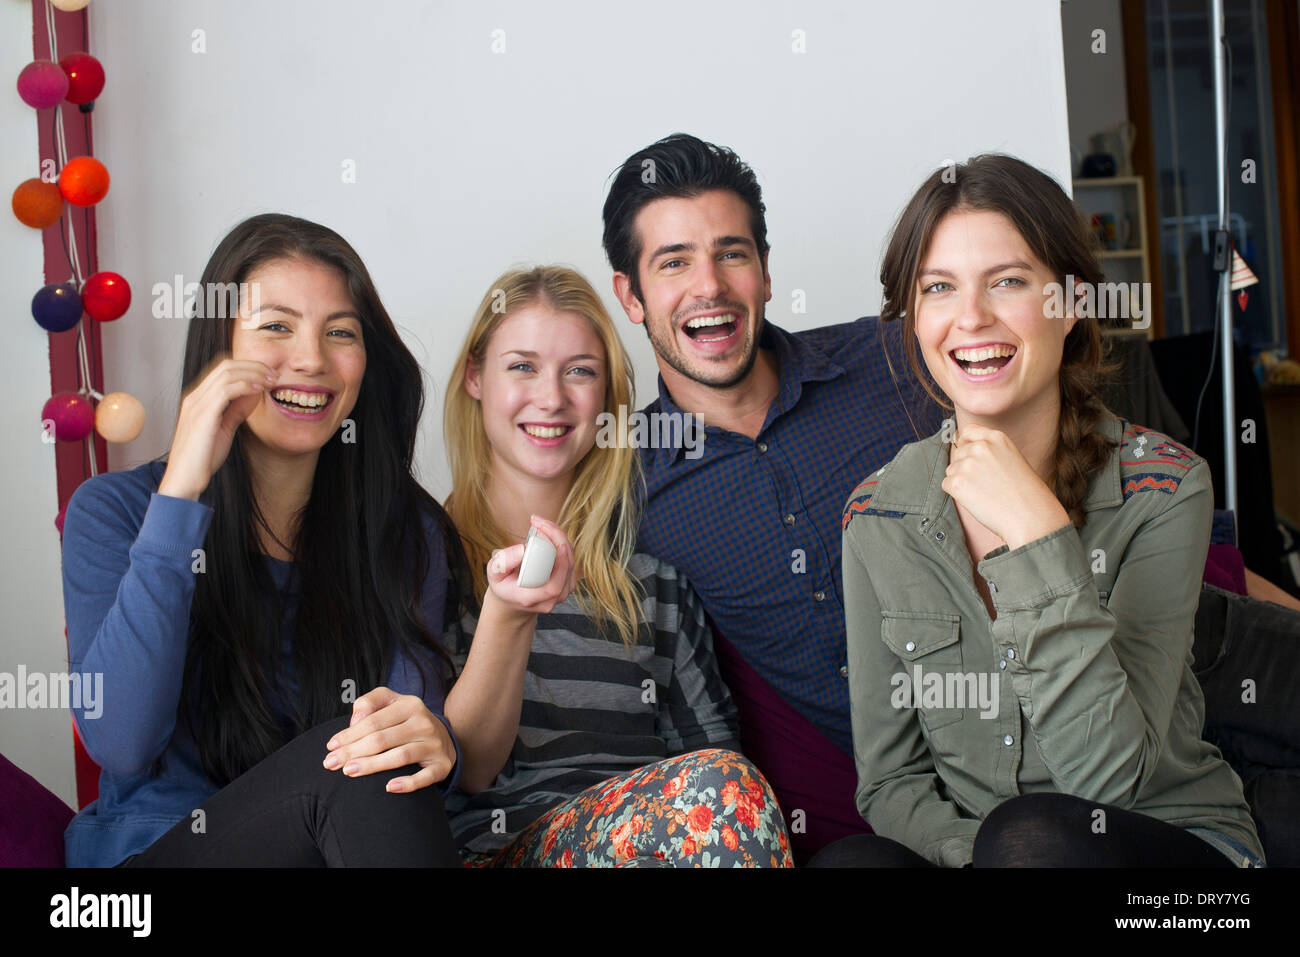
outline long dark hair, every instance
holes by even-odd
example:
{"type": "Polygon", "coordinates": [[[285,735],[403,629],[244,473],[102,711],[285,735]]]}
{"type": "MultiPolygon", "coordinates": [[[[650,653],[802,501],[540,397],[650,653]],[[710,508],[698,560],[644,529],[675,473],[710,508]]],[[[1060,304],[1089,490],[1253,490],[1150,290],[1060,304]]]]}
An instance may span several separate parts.
{"type": "Polygon", "coordinates": [[[310,497],[301,514],[292,548],[299,591],[290,675],[283,670],[282,605],[259,548],[259,528],[270,532],[253,493],[242,426],[200,500],[215,510],[205,542],[205,572],[196,575],[181,711],[198,747],[204,771],[219,784],[228,783],[300,733],[321,722],[350,712],[344,693],[349,679],[357,697],[382,683],[399,651],[415,662],[426,685],[438,673],[445,685],[451,676],[450,661],[422,612],[421,594],[431,561],[424,531],[427,519],[440,534],[449,569],[444,623],[460,618],[462,602],[473,597],[464,550],[448,515],[414,478],[412,462],[424,395],[420,367],[399,336],[360,257],[341,236],[321,225],[286,215],[266,213],[241,222],[218,245],[202,275],[198,308],[189,322],[183,373],[184,388],[193,388],[213,362],[230,353],[238,306],[237,286],[262,264],[281,259],[301,259],[337,269],[361,318],[367,363],[352,418],[351,442],[338,433],[320,449],[310,497]],[[217,318],[205,292],[218,289],[217,318]],[[277,710],[289,716],[290,728],[274,717],[277,710]]]}
{"type": "MultiPolygon", "coordinates": [[[[1071,199],[1050,176],[1019,159],[1001,154],[985,154],[971,158],[967,163],[938,169],[923,183],[899,217],[884,257],[881,274],[883,288],[882,321],[902,319],[908,365],[933,398],[949,410],[953,405],[942,395],[917,354],[915,323],[918,273],[937,224],[951,212],[964,209],[993,211],[1002,214],[1013,224],[1038,259],[1064,284],[1068,275],[1098,288],[1104,277],[1096,255],[1096,240],[1071,199]]],[[[1087,520],[1082,505],[1092,476],[1106,463],[1114,446],[1099,429],[1106,410],[1099,393],[1102,382],[1110,370],[1098,321],[1093,315],[1080,317],[1065,339],[1059,376],[1060,420],[1050,485],[1077,528],[1087,520]]],[[[1073,287],[1061,293],[1073,302],[1073,287]]]]}

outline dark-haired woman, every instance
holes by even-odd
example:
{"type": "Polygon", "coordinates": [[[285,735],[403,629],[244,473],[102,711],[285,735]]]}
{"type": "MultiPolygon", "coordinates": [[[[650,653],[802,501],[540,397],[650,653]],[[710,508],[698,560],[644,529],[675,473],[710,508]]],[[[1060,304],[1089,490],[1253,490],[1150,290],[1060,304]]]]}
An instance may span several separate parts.
{"type": "Polygon", "coordinates": [[[857,805],[876,834],[831,846],[816,863],[1224,867],[1260,864],[1263,854],[1237,775],[1201,736],[1205,701],[1191,669],[1193,622],[1211,528],[1212,490],[1205,461],[1163,435],[1115,418],[1096,397],[1102,338],[1088,302],[1096,302],[1102,279],[1082,220],[1066,194],[1047,175],[1009,156],[983,156],[958,168],[955,183],[933,173],[903,212],[886,254],[884,319],[903,318],[913,371],[922,376],[919,352],[936,397],[954,411],[953,421],[932,438],[909,445],[856,489],[845,510],[843,555],[853,729],[859,778],[857,805]]]}
{"type": "MultiPolygon", "coordinates": [[[[202,277],[198,313],[190,322],[184,364],[185,392],[168,458],[84,482],[69,503],[64,532],[64,585],[71,668],[104,675],[101,714],[74,711],[82,740],[101,768],[99,799],[80,812],[66,831],[67,861],[71,866],[290,865],[458,865],[441,800],[458,775],[461,753],[443,714],[446,659],[434,637],[459,613],[470,582],[460,541],[446,513],[413,479],[412,458],[423,396],[419,366],[401,341],[358,254],[334,231],[293,217],[263,214],[241,223],[217,247],[202,277]],[[367,734],[344,749],[333,739],[350,724],[367,734]]],[[[531,600],[555,598],[562,584],[536,590],[531,600]]]]}

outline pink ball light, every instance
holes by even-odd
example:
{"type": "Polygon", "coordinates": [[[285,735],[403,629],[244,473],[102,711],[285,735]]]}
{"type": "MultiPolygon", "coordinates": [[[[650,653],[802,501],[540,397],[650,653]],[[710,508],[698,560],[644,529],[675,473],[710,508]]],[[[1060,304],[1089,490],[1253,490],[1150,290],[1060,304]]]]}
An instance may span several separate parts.
{"type": "Polygon", "coordinates": [[[18,92],[23,101],[35,109],[44,109],[58,105],[67,95],[69,88],[69,80],[67,74],[59,64],[49,60],[36,60],[24,67],[17,79],[18,92]]]}
{"type": "Polygon", "coordinates": [[[91,404],[85,396],[74,392],[62,392],[51,397],[45,404],[42,411],[42,422],[52,419],[56,441],[80,441],[90,434],[94,426],[95,415],[91,404]]]}

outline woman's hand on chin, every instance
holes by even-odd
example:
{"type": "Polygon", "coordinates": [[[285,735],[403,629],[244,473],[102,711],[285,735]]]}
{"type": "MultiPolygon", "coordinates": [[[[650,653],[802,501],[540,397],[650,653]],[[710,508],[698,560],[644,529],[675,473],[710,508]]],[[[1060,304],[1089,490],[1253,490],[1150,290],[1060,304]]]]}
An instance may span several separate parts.
{"type": "Polygon", "coordinates": [[[575,565],[573,548],[563,531],[556,524],[534,515],[530,523],[556,547],[556,556],[550,577],[540,588],[519,587],[518,576],[524,553],[525,545],[515,545],[495,552],[486,567],[488,593],[517,613],[532,615],[550,612],[571,593],[575,580],[575,565]]]}
{"type": "Polygon", "coordinates": [[[344,774],[354,777],[416,764],[422,768],[416,774],[394,778],[386,784],[389,792],[411,792],[445,780],[454,767],[456,754],[455,747],[443,722],[431,713],[418,696],[399,694],[381,685],[355,701],[350,727],[336,735],[327,745],[329,752],[323,763],[330,770],[342,769],[344,774]]]}
{"type": "Polygon", "coordinates": [[[1013,550],[1057,530],[1070,522],[1069,515],[1049,487],[1039,476],[1004,432],[968,423],[963,427],[952,449],[942,489],[979,522],[1004,541],[1013,550]]]}
{"type": "Polygon", "coordinates": [[[237,430],[256,408],[277,378],[277,373],[263,363],[252,360],[236,360],[227,357],[214,364],[198,383],[183,397],[165,472],[158,489],[160,495],[197,500],[227,457],[237,430]]]}

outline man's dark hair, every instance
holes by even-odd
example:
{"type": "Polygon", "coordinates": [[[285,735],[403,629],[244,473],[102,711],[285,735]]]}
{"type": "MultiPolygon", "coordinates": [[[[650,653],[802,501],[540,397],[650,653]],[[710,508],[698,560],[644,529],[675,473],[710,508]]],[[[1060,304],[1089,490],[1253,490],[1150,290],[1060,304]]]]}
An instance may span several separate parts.
{"type": "Polygon", "coordinates": [[[631,155],[615,173],[603,210],[603,245],[612,268],[629,276],[632,293],[639,301],[642,297],[638,267],[642,249],[634,227],[637,214],[648,202],[667,197],[691,198],[709,190],[722,189],[733,191],[749,206],[751,231],[760,259],[768,252],[764,206],[758,182],[751,168],[729,149],[705,142],[690,134],[676,133],[631,155]]]}

